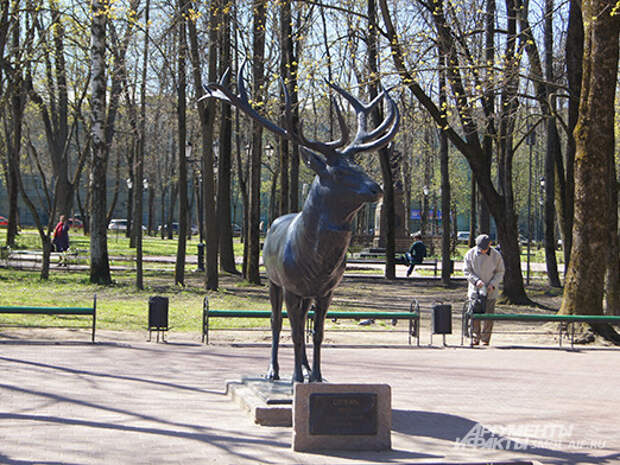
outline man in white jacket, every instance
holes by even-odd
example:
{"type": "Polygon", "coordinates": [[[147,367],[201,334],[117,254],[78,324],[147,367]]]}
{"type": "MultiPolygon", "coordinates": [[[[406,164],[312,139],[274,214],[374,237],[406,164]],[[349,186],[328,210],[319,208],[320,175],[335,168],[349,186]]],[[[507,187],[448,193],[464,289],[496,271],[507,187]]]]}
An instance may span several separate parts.
{"type": "MultiPolygon", "coordinates": [[[[498,287],[502,280],[505,272],[504,263],[501,254],[496,250],[490,246],[490,240],[489,236],[485,234],[481,234],[476,239],[476,246],[469,250],[466,254],[464,260],[464,272],[465,276],[468,281],[468,296],[471,300],[477,292],[487,296],[486,307],[485,313],[494,313],[494,309],[499,292],[498,287]]],[[[485,320],[482,332],[480,330],[481,325],[479,320],[475,320],[472,335],[474,345],[478,345],[481,340],[484,345],[489,345],[493,324],[493,320],[485,320]]]]}

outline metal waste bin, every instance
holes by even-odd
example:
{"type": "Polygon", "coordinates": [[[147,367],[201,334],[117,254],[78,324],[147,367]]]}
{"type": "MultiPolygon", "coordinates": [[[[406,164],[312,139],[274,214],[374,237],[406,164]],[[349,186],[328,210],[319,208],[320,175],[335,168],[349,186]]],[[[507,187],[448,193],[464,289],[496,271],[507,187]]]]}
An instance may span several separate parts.
{"type": "Polygon", "coordinates": [[[432,308],[432,320],[431,343],[432,346],[432,338],[433,334],[443,334],[443,344],[446,345],[445,340],[445,334],[452,334],[452,324],[451,305],[447,304],[435,304],[432,308]]]}
{"type": "Polygon", "coordinates": [[[196,272],[197,271],[205,271],[205,245],[204,243],[201,243],[197,244],[197,263],[198,263],[196,272]]]}
{"type": "Polygon", "coordinates": [[[159,342],[159,338],[160,330],[162,333],[162,342],[165,342],[163,333],[169,329],[168,322],[168,311],[169,301],[168,297],[157,296],[149,297],[149,312],[148,317],[149,343],[151,340],[151,332],[156,329],[157,333],[157,342],[159,342]]]}

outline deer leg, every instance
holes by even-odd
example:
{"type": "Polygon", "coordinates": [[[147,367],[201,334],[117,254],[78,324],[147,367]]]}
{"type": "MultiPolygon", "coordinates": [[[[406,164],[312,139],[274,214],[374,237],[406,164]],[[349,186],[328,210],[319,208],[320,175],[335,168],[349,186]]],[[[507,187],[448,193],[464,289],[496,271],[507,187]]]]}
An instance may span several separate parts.
{"type": "Polygon", "coordinates": [[[312,382],[322,382],[323,380],[321,372],[321,345],[323,340],[324,330],[324,323],[327,310],[331,302],[332,292],[322,297],[316,299],[315,319],[314,323],[313,342],[313,365],[310,380],[312,382]]]}
{"type": "Polygon", "coordinates": [[[295,360],[294,367],[293,382],[298,382],[303,383],[304,379],[302,367],[303,363],[305,349],[304,334],[304,329],[305,317],[310,300],[306,299],[285,290],[284,291],[284,299],[286,303],[287,311],[291,327],[292,337],[294,348],[294,356],[295,360]]]}
{"type": "Polygon", "coordinates": [[[283,293],[281,287],[270,281],[269,295],[272,308],[271,319],[272,340],[271,359],[269,369],[266,378],[270,380],[279,380],[279,370],[278,357],[279,339],[282,326],[282,311],[283,293]]]}
{"type": "MultiPolygon", "coordinates": [[[[304,329],[304,336],[302,339],[303,343],[302,356],[302,367],[304,371],[305,376],[310,377],[311,371],[307,356],[306,347],[306,334],[304,329]]],[[[304,309],[304,314],[307,315],[307,312],[311,305],[312,299],[304,299],[304,302],[302,304],[304,309]]],[[[304,326],[305,324],[305,319],[304,320],[304,326]]]]}

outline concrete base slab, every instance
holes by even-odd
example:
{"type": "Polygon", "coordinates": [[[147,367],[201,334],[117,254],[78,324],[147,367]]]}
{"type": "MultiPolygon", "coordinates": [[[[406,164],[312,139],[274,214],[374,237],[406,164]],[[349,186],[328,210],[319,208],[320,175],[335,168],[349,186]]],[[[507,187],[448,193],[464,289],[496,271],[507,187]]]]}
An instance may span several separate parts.
{"type": "Polygon", "coordinates": [[[271,381],[256,377],[242,377],[240,381],[227,381],[226,386],[226,392],[242,409],[249,413],[254,422],[262,426],[292,426],[292,383],[284,381],[271,381]]]}
{"type": "Polygon", "coordinates": [[[359,450],[382,451],[391,449],[391,390],[389,385],[381,384],[337,384],[311,383],[309,384],[295,384],[293,410],[293,450],[298,451],[343,450],[359,450]]]}

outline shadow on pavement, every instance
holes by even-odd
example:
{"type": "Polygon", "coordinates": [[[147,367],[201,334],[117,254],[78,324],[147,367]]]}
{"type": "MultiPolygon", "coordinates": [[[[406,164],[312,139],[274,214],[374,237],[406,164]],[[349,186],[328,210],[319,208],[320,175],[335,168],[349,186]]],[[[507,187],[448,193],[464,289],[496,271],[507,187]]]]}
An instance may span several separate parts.
{"type": "MultiPolygon", "coordinates": [[[[460,445],[460,440],[469,444],[475,444],[477,440],[487,444],[489,438],[498,450],[513,450],[517,453],[532,456],[545,457],[545,463],[562,464],[606,464],[616,463],[620,457],[620,453],[615,452],[606,456],[595,456],[591,454],[582,452],[571,452],[531,446],[526,443],[531,441],[541,442],[548,438],[519,438],[515,439],[506,437],[487,429],[481,424],[470,419],[454,415],[434,412],[406,410],[394,410],[392,412],[392,430],[408,435],[428,437],[452,442],[455,447],[462,447],[471,448],[476,446],[460,445]]],[[[479,449],[485,450],[484,446],[479,449]]]]}

